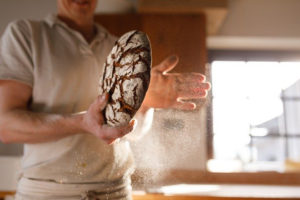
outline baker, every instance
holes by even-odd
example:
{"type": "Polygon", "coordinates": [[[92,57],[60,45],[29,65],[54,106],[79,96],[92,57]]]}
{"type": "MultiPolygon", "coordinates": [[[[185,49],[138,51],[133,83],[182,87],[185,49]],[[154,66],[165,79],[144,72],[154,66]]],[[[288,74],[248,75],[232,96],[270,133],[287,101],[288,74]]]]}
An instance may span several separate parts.
{"type": "MultiPolygon", "coordinates": [[[[0,54],[0,140],[5,143],[24,143],[24,154],[22,164],[22,173],[18,185],[16,199],[30,200],[44,199],[131,199],[130,176],[133,170],[133,159],[127,141],[113,142],[132,131],[135,121],[121,126],[113,127],[104,124],[104,119],[102,113],[108,98],[107,93],[98,97],[98,82],[102,72],[102,66],[116,39],[102,27],[94,22],[93,15],[98,0],[57,0],[57,14],[49,16],[42,21],[21,20],[10,23],[6,29],[1,39],[0,54]]],[[[143,103],[137,114],[141,116],[146,115],[153,108],[173,108],[191,110],[195,108],[195,104],[188,101],[179,101],[180,97],[186,100],[205,97],[210,86],[205,80],[205,76],[198,74],[176,74],[166,73],[176,66],[179,59],[175,56],[171,56],[152,68],[150,85],[143,103]]],[[[137,123],[142,125],[145,118],[141,118],[141,123],[137,123]]]]}

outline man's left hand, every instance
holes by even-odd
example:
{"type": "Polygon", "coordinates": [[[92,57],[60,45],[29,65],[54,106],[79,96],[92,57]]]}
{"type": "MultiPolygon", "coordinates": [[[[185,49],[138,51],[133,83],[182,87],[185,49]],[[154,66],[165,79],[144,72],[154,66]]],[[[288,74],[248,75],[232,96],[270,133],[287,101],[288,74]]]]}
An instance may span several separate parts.
{"type": "Polygon", "coordinates": [[[210,83],[206,82],[206,78],[203,74],[197,73],[167,73],[176,67],[179,60],[177,56],[170,56],[163,61],[158,65],[152,68],[151,75],[151,79],[149,87],[144,101],[143,106],[147,107],[158,108],[172,108],[184,110],[192,110],[196,108],[196,105],[191,100],[199,99],[207,97],[207,91],[211,88],[210,83]]]}

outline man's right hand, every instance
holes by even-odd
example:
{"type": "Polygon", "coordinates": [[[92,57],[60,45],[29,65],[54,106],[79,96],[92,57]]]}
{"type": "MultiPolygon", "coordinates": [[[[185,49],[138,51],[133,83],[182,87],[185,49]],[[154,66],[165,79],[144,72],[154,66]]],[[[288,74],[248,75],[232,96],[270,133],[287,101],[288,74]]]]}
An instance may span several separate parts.
{"type": "Polygon", "coordinates": [[[98,98],[92,103],[87,111],[83,116],[82,123],[83,130],[88,132],[94,135],[103,140],[108,144],[112,144],[115,140],[124,136],[133,130],[134,125],[135,121],[134,120],[132,121],[128,124],[123,126],[115,127],[110,126],[104,123],[103,111],[106,105],[108,100],[108,96],[107,94],[103,94],[103,95],[98,96],[98,98]]]}
{"type": "Polygon", "coordinates": [[[84,132],[92,134],[103,140],[107,143],[110,144],[117,139],[122,137],[128,133],[133,129],[134,121],[126,125],[118,127],[112,127],[105,124],[102,112],[106,105],[107,101],[106,95],[98,97],[90,106],[86,113],[77,115],[71,114],[60,114],[36,112],[29,111],[27,106],[32,96],[32,87],[16,81],[0,80],[0,140],[4,143],[37,143],[53,141],[72,135],[84,132]]]}

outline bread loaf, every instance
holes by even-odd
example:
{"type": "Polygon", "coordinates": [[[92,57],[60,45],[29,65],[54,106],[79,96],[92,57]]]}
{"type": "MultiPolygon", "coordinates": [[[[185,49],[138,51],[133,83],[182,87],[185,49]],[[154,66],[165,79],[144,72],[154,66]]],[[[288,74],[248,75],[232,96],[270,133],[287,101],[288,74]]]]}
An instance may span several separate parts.
{"type": "Polygon", "coordinates": [[[151,50],[150,43],[146,34],[139,31],[130,31],[119,38],[119,39],[115,44],[107,58],[104,64],[104,69],[102,78],[100,80],[100,94],[107,92],[109,95],[108,103],[104,111],[104,115],[106,123],[112,126],[117,126],[128,123],[133,117],[142,104],[144,98],[150,82],[151,58],[151,50]]]}

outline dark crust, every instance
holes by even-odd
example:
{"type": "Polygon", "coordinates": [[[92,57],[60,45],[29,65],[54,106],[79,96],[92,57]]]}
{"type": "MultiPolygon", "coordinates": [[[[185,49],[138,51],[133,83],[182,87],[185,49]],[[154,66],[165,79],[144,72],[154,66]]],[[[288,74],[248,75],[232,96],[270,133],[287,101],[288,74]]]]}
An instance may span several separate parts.
{"type": "Polygon", "coordinates": [[[113,67],[111,77],[106,77],[107,69],[109,63],[105,62],[104,71],[101,88],[103,92],[106,91],[109,95],[108,104],[112,105],[113,113],[113,119],[106,119],[105,114],[104,116],[106,123],[109,122],[112,124],[119,123],[119,120],[116,119],[116,112],[122,112],[128,114],[132,118],[140,106],[140,103],[143,99],[148,88],[149,83],[150,79],[150,70],[151,60],[150,56],[151,56],[150,48],[143,47],[142,45],[137,46],[133,48],[130,48],[124,51],[124,47],[130,43],[135,34],[140,34],[137,30],[130,35],[126,41],[123,47],[118,40],[115,44],[117,48],[116,52],[119,56],[112,54],[111,57],[114,61],[113,62],[113,67]],[[134,98],[133,96],[134,102],[133,106],[125,102],[124,95],[124,90],[123,86],[124,81],[133,79],[141,79],[144,93],[141,99],[137,94],[137,90],[138,86],[136,85],[133,90],[134,98]],[[116,74],[116,68],[122,68],[126,66],[130,66],[131,67],[130,71],[133,73],[138,63],[142,63],[147,66],[146,71],[141,72],[134,74],[128,73],[121,76],[116,74]],[[122,59],[123,59],[128,55],[134,55],[138,54],[138,60],[131,62],[121,64],[122,59]],[[120,90],[120,98],[116,99],[115,102],[112,98],[112,94],[113,95],[117,86],[119,86],[120,90]],[[113,105],[119,103],[121,107],[118,109],[113,109],[113,105]],[[145,52],[145,56],[141,56],[141,52],[145,52]],[[142,100],[138,102],[139,98],[142,100]],[[119,58],[116,60],[117,56],[119,58]]]}

